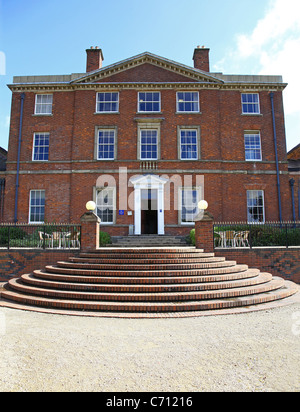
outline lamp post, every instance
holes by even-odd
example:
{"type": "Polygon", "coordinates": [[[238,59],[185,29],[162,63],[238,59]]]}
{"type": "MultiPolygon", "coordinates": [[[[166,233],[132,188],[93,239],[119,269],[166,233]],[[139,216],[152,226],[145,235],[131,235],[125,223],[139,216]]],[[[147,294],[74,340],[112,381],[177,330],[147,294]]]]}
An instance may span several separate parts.
{"type": "Polygon", "coordinates": [[[198,204],[199,211],[198,215],[194,218],[195,224],[195,245],[197,249],[203,249],[207,252],[214,252],[214,233],[213,235],[214,220],[213,216],[207,211],[208,207],[207,201],[201,200],[198,204]]]}
{"type": "Polygon", "coordinates": [[[87,212],[81,217],[81,249],[84,251],[89,251],[94,250],[99,248],[99,241],[100,227],[101,219],[94,213],[96,209],[96,205],[94,201],[90,201],[86,203],[86,208],[87,212]]]}

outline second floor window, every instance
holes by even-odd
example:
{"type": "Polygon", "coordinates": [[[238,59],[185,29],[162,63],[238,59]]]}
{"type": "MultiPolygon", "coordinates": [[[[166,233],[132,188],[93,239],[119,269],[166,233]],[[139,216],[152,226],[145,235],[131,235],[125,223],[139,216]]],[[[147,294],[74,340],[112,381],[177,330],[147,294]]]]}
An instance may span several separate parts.
{"type": "Polygon", "coordinates": [[[197,92],[178,92],[177,95],[177,112],[199,112],[199,93],[197,92]]]}
{"type": "Polygon", "coordinates": [[[52,114],[52,110],[53,96],[52,94],[38,94],[36,95],[35,106],[35,114],[43,115],[47,115],[52,114]]]}
{"type": "Polygon", "coordinates": [[[260,112],[259,98],[259,94],[257,93],[245,93],[243,94],[242,95],[242,113],[245,114],[259,114],[260,112]]]}
{"type": "Polygon", "coordinates": [[[161,110],[160,93],[158,92],[139,92],[138,95],[138,112],[160,112],[161,110]]]}
{"type": "Polygon", "coordinates": [[[115,92],[110,93],[108,92],[98,92],[97,95],[96,112],[99,113],[103,113],[118,112],[119,110],[119,93],[115,92]]]}
{"type": "Polygon", "coordinates": [[[49,159],[49,133],[35,133],[34,135],[33,150],[33,161],[48,161],[49,159]]]}

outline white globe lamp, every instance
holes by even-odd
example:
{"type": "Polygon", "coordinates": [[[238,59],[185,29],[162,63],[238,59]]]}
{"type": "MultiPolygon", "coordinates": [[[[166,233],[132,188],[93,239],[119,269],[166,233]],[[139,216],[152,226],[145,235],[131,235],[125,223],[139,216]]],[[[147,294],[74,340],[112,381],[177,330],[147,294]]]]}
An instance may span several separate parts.
{"type": "Polygon", "coordinates": [[[91,212],[93,212],[96,208],[96,203],[92,201],[90,201],[86,203],[86,209],[91,212]]]}
{"type": "Polygon", "coordinates": [[[198,204],[199,211],[200,210],[207,210],[208,206],[208,205],[207,201],[203,200],[201,200],[198,204]]]}

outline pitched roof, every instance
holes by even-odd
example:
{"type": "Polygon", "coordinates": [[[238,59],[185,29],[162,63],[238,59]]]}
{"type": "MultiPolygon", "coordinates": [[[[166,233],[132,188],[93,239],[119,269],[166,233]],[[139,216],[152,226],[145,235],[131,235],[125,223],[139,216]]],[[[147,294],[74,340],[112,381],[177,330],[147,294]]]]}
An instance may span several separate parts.
{"type": "Polygon", "coordinates": [[[287,158],[290,160],[300,160],[300,144],[299,144],[296,146],[287,153],[287,158]]]}

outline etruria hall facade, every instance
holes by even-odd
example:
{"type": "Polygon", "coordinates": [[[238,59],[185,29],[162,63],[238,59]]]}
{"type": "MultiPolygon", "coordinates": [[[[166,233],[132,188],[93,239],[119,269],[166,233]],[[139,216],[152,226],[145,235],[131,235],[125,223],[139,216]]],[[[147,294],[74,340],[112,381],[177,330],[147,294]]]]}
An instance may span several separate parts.
{"type": "Polygon", "coordinates": [[[193,226],[199,200],[204,199],[208,202],[210,211],[217,221],[245,221],[256,222],[286,220],[292,219],[286,146],[282,93],[286,85],[280,76],[227,75],[209,72],[209,49],[200,46],[194,50],[194,66],[190,67],[147,52],[106,67],[102,65],[103,57],[102,50],[96,47],[87,50],[87,71],[82,74],[16,77],[9,87],[12,92],[11,123],[6,178],[4,221],[11,222],[41,223],[46,222],[78,223],[88,200],[95,200],[103,229],[113,235],[153,233],[162,234],[187,234],[193,226]]]}

